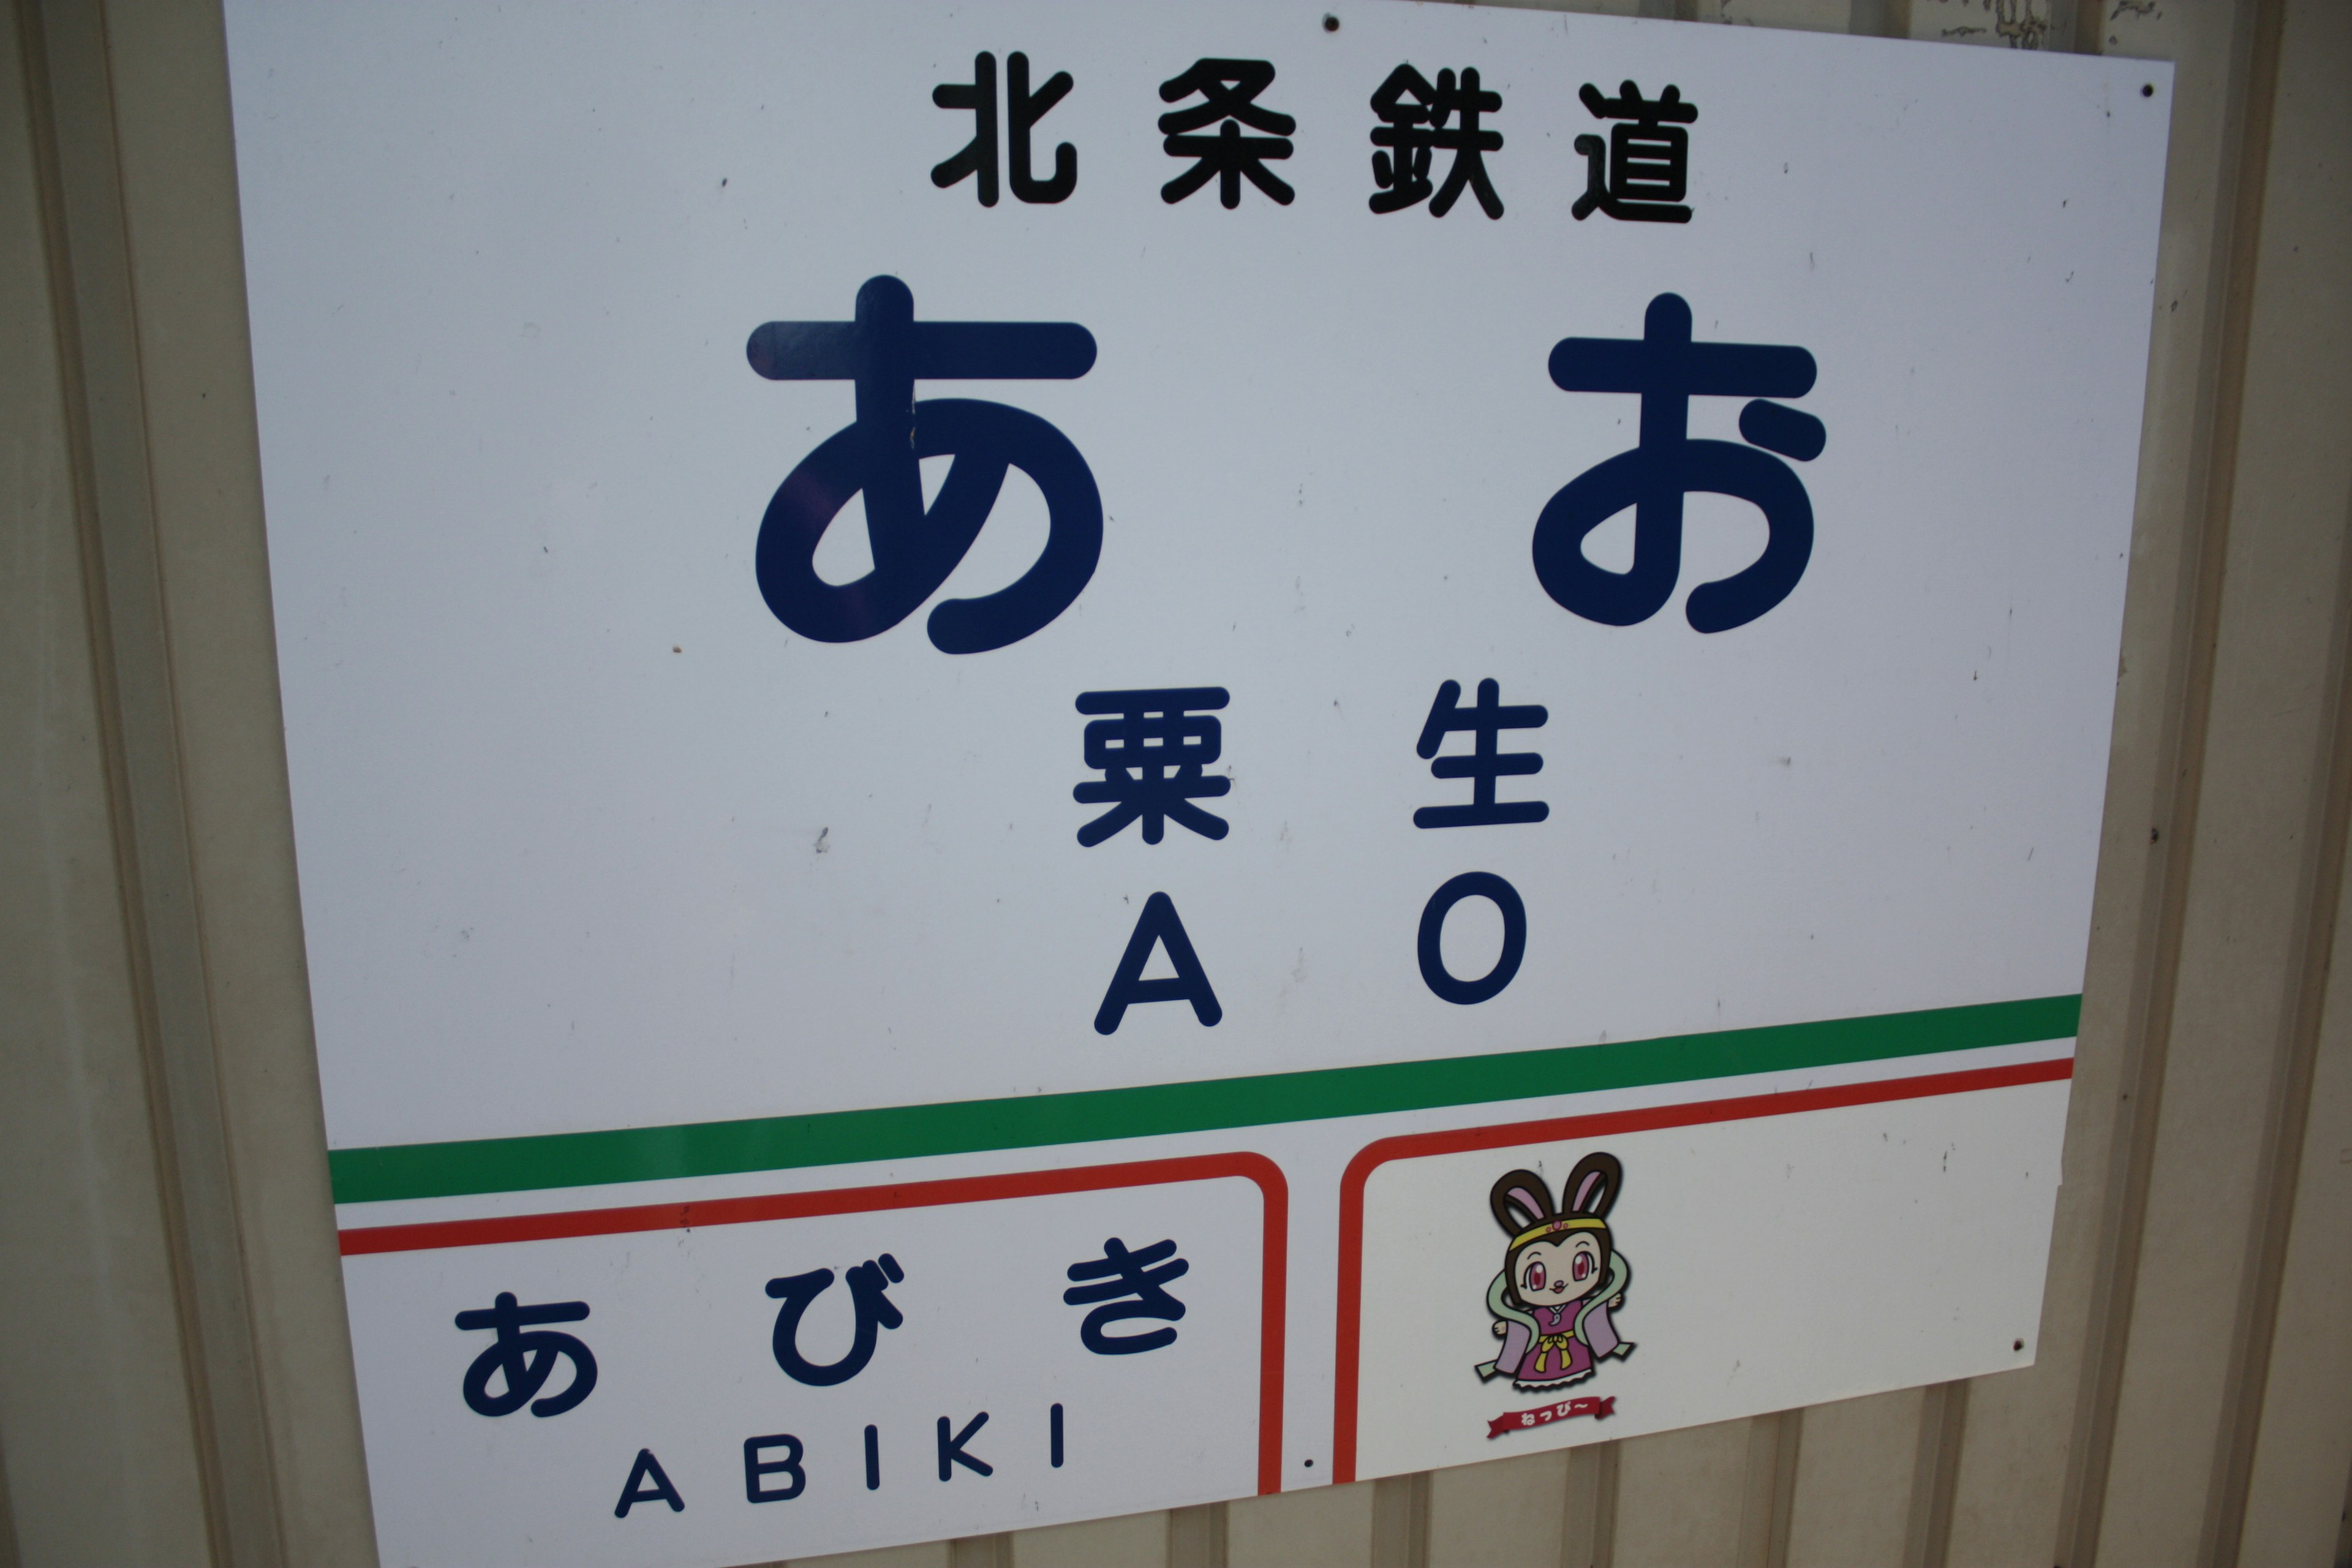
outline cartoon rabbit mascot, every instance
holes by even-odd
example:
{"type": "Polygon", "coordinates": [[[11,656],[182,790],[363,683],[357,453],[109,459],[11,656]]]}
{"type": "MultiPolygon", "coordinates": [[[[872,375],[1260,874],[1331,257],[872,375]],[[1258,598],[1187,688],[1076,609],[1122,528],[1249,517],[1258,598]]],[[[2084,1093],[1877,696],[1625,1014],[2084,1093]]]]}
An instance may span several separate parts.
{"type": "Polygon", "coordinates": [[[1613,1247],[1606,1219],[1622,1186],[1622,1168],[1616,1157],[1597,1151],[1578,1162],[1563,1188],[1562,1211],[1554,1213],[1543,1178],[1522,1169],[1497,1179],[1489,1194],[1492,1214],[1508,1239],[1503,1268],[1488,1287],[1486,1301],[1503,1346],[1498,1358],[1475,1369],[1483,1380],[1507,1374],[1519,1390],[1549,1389],[1590,1378],[1602,1359],[1628,1356],[1635,1346],[1618,1338],[1610,1313],[1621,1308],[1632,1275],[1628,1263],[1613,1247]]]}

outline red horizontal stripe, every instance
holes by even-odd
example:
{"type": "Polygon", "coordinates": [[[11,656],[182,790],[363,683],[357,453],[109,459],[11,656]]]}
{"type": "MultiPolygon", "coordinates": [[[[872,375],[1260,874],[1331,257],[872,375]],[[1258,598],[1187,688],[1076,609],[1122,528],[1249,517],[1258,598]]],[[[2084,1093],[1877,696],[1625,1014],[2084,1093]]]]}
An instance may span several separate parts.
{"type": "Polygon", "coordinates": [[[1260,1154],[1235,1153],[853,1188],[357,1228],[340,1232],[341,1252],[348,1256],[709,1226],[850,1213],[866,1213],[1230,1177],[1249,1178],[1270,1195],[1286,1185],[1278,1168],[1260,1154]]]}

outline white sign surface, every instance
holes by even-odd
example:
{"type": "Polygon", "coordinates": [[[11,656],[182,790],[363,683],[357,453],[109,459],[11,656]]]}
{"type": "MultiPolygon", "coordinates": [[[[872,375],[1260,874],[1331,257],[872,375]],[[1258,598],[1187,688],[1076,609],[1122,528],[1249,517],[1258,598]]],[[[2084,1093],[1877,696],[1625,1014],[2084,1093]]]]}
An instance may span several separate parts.
{"type": "Polygon", "coordinates": [[[234,1],[228,11],[277,611],[316,1019],[376,1502],[387,1560],[739,1563],[1231,1497],[1723,1418],[2031,1360],[2096,852],[2171,81],[2147,64],[1396,3],[408,9],[234,1]],[[1159,1342],[1103,1349],[1088,1284],[1159,1342]],[[852,1303],[887,1327],[834,1384],[852,1303]],[[941,1457],[981,1409],[1001,1466],[941,1457]],[[804,1358],[778,1326],[814,1273],[804,1358]],[[1045,1463],[1048,1408],[1084,1462],[1045,1463]],[[1132,1189],[1076,1174],[1151,1168],[1132,1189]]]}

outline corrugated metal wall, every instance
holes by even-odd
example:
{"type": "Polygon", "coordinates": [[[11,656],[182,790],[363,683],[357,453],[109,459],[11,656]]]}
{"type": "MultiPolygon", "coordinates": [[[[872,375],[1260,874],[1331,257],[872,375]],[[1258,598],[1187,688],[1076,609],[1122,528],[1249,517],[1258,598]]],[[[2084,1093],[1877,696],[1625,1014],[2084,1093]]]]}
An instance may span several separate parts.
{"type": "MultiPolygon", "coordinates": [[[[886,1568],[1508,1564],[1515,1568],[2352,1564],[2352,963],[2337,964],[2352,775],[2352,6],[2342,0],[1617,0],[1572,9],[2160,58],[2179,66],[2112,774],[2079,1060],[2038,1363],[2029,1370],[1723,1426],[1337,1489],[827,1561],[886,1568]]],[[[205,0],[8,0],[0,48],[0,1564],[366,1563],[373,1553],[317,1109],[274,664],[220,16],[205,0]]],[[[1998,140],[1948,149],[1954,163],[2032,160],[2035,149],[1998,140]]]]}

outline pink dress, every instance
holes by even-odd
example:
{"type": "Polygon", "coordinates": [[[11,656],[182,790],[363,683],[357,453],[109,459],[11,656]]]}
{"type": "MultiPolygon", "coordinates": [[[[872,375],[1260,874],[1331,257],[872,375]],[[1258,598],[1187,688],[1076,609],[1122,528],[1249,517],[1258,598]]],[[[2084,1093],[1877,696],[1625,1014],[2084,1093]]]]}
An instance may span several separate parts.
{"type": "Polygon", "coordinates": [[[1544,1386],[1573,1380],[1591,1371],[1593,1363],[1591,1348],[1573,1333],[1576,1311],[1584,1304],[1580,1300],[1559,1305],[1537,1305],[1530,1310],[1538,1323],[1537,1334],[1514,1370],[1515,1381],[1525,1385],[1544,1386]]]}

